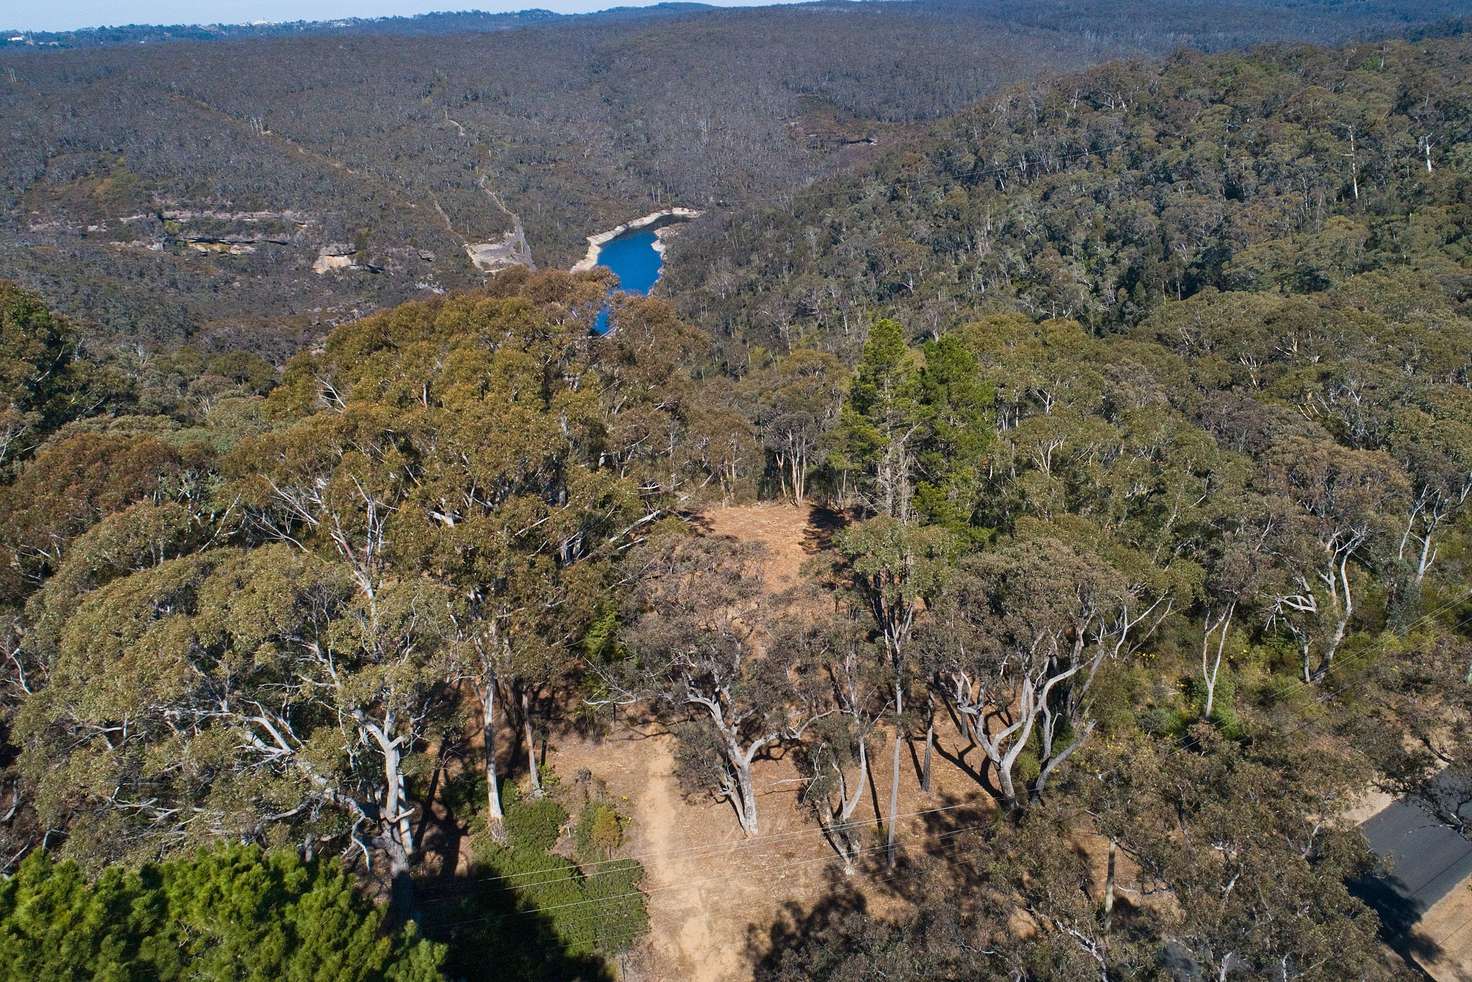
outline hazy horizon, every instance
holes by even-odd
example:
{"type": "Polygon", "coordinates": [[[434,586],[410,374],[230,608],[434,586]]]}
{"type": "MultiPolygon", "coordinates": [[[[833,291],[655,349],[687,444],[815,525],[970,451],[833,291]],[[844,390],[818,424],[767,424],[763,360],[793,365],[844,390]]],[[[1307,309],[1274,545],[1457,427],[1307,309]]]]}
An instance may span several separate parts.
{"type": "MultiPolygon", "coordinates": [[[[662,0],[527,0],[521,3],[465,5],[457,8],[440,0],[281,0],[211,0],[203,5],[194,0],[122,0],[116,3],[99,0],[57,0],[44,6],[38,3],[23,4],[17,14],[0,16],[0,29],[27,31],[63,31],[127,25],[185,25],[274,23],[420,15],[431,13],[480,11],[490,13],[506,13],[531,9],[547,9],[562,13],[589,13],[623,6],[653,6],[662,0]]],[[[765,6],[774,0],[700,0],[718,6],[765,6]]]]}

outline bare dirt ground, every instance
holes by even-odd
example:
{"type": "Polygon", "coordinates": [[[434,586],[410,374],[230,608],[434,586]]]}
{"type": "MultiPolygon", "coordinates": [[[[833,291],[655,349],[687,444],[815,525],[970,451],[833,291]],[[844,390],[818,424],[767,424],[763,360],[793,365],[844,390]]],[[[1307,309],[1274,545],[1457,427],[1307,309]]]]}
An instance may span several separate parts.
{"type": "MultiPolygon", "coordinates": [[[[751,839],[743,835],[730,806],[702,796],[686,798],[675,779],[671,737],[656,730],[640,732],[627,727],[597,742],[562,737],[547,759],[561,775],[573,776],[584,768],[602,782],[628,817],[629,854],[644,863],[651,927],[647,948],[628,977],[706,982],[750,978],[752,953],[764,950],[760,941],[750,950],[749,939],[762,938],[786,904],[806,909],[823,899],[840,865],[809,810],[798,799],[801,783],[790,760],[758,762],[754,773],[760,793],[761,834],[751,839]]],[[[909,751],[902,755],[899,837],[901,851],[915,849],[937,832],[946,835],[977,824],[989,809],[972,780],[943,761],[937,761],[933,794],[921,793],[909,751]]],[[[869,823],[862,836],[863,846],[874,859],[882,852],[882,817],[887,808],[890,756],[888,734],[876,736],[871,786],[854,821],[869,823]]],[[[872,909],[881,912],[893,906],[877,895],[872,909]]],[[[866,884],[857,875],[853,885],[866,893],[866,884]]]]}
{"type": "Polygon", "coordinates": [[[1440,982],[1472,982],[1472,880],[1464,882],[1430,908],[1412,933],[1414,940],[1424,942],[1425,954],[1417,954],[1417,960],[1432,978],[1440,982]]]}
{"type": "MultiPolygon", "coordinates": [[[[685,798],[674,775],[673,738],[654,727],[644,731],[625,726],[595,742],[566,733],[555,740],[547,761],[567,779],[585,770],[604,783],[629,818],[629,852],[645,865],[651,928],[646,946],[625,965],[627,978],[705,982],[750,978],[752,953],[761,951],[770,926],[789,902],[807,908],[824,898],[840,865],[809,810],[798,800],[802,784],[790,759],[759,761],[754,774],[760,797],[761,834],[751,839],[742,834],[730,805],[702,796],[685,798]]],[[[769,555],[762,572],[767,591],[778,595],[799,584],[804,564],[826,547],[842,520],[831,513],[788,505],[766,504],[713,509],[695,520],[704,533],[764,545],[769,555]]],[[[899,837],[901,850],[915,849],[936,835],[978,823],[988,809],[977,786],[963,771],[937,757],[933,792],[927,795],[918,788],[918,763],[906,748],[902,756],[899,837]]],[[[881,733],[874,739],[870,786],[854,821],[868,822],[862,846],[877,857],[882,847],[881,819],[888,806],[892,737],[881,733]]],[[[951,752],[961,743],[959,735],[949,730],[938,741],[951,752]]],[[[874,911],[890,908],[876,890],[874,911]]],[[[865,889],[857,874],[853,885],[865,889]]]]}
{"type": "Polygon", "coordinates": [[[842,527],[844,519],[836,513],[810,506],[801,507],[778,503],[761,503],[712,509],[697,517],[696,524],[708,535],[759,545],[765,550],[766,560],[763,565],[764,586],[769,594],[780,594],[802,583],[802,567],[831,545],[832,534],[842,527]]]}
{"type": "Polygon", "coordinates": [[[1375,788],[1367,788],[1357,802],[1341,816],[1348,824],[1360,825],[1382,811],[1396,800],[1394,795],[1375,788]]]}
{"type": "Polygon", "coordinates": [[[730,806],[703,798],[685,799],[675,778],[671,736],[655,731],[643,733],[626,728],[597,743],[564,739],[549,759],[561,774],[572,774],[584,768],[603,781],[629,819],[629,853],[645,865],[651,930],[642,959],[643,971],[628,974],[651,979],[727,980],[749,977],[745,951],[748,924],[774,914],[777,902],[790,899],[809,900],[821,895],[823,869],[833,855],[797,802],[791,768],[782,761],[767,762],[756,770],[757,786],[766,790],[761,799],[762,835],[750,840],[743,835],[730,806]]]}
{"type": "MultiPolygon", "coordinates": [[[[631,982],[678,980],[710,982],[751,978],[754,960],[768,951],[771,928],[791,909],[809,910],[831,895],[836,881],[855,890],[875,917],[903,916],[906,865],[893,875],[857,873],[848,880],[810,810],[798,799],[803,784],[791,759],[760,760],[753,770],[760,796],[761,834],[748,839],[741,831],[731,806],[702,795],[685,797],[675,775],[674,739],[656,726],[621,725],[597,740],[566,731],[554,736],[545,761],[564,780],[576,779],[584,771],[601,783],[628,820],[626,853],[645,865],[650,931],[643,945],[620,962],[620,977],[631,982]]],[[[919,760],[902,747],[898,839],[902,857],[927,853],[939,859],[967,848],[969,830],[986,824],[993,806],[965,768],[977,761],[959,756],[967,742],[942,714],[938,714],[933,791],[926,793],[919,788],[919,760]]],[[[761,570],[766,591],[776,597],[809,580],[843,518],[819,509],[773,503],[713,509],[691,519],[704,534],[763,545],[768,555],[761,570]]],[[[1422,964],[1437,982],[1472,982],[1472,890],[1465,885],[1431,908],[1417,932],[1428,941],[1422,964]]],[[[882,731],[873,736],[868,786],[854,821],[865,823],[860,842],[875,866],[881,858],[890,782],[892,734],[882,731]]],[[[1120,903],[1145,904],[1133,864],[1121,853],[1117,870],[1120,903]]],[[[1081,831],[1075,845],[1090,856],[1096,884],[1103,886],[1107,845],[1098,835],[1081,831]]],[[[1388,796],[1369,793],[1353,812],[1357,820],[1381,809],[1388,796]]],[[[465,864],[462,840],[445,841],[446,871],[465,864]]]]}

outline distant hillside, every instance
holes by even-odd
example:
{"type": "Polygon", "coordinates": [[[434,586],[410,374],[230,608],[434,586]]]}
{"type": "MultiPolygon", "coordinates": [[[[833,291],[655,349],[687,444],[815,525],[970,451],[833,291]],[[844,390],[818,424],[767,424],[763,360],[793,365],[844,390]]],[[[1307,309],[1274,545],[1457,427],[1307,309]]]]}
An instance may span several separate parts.
{"type": "Polygon", "coordinates": [[[1124,56],[1155,57],[1183,46],[1217,49],[1276,39],[1324,41],[1419,28],[1455,10],[1448,0],[1316,4],[1244,0],[1203,7],[1183,0],[1043,0],[1028,4],[923,0],[913,3],[836,3],[712,10],[673,5],[579,17],[459,14],[320,25],[297,36],[223,36],[219,40],[0,51],[0,275],[39,291],[57,308],[132,341],[204,335],[241,341],[272,326],[311,331],[414,296],[476,284],[484,277],[470,256],[520,256],[521,231],[537,265],[562,267],[584,252],[583,237],[671,203],[704,208],[715,218],[873,160],[923,133],[920,123],[950,114],[1008,86],[1124,56]]]}
{"type": "Polygon", "coordinates": [[[1472,307],[1472,225],[1472,38],[1462,36],[1413,44],[1388,40],[1338,50],[1274,45],[1246,56],[1182,54],[1160,63],[1117,63],[1041,85],[1014,88],[938,124],[930,135],[860,174],[842,176],[687,233],[676,245],[667,288],[689,314],[728,338],[737,364],[751,345],[784,347],[805,338],[842,352],[854,350],[873,316],[891,313],[920,334],[983,312],[1019,310],[1033,317],[1073,317],[1103,332],[1137,325],[1163,304],[1211,291],[1305,294],[1332,289],[1360,274],[1409,266],[1429,306],[1472,307]]]}
{"type": "Polygon", "coordinates": [[[403,16],[246,24],[199,24],[103,26],[67,31],[0,30],[0,48],[73,48],[128,44],[153,44],[177,41],[209,41],[332,35],[388,34],[404,36],[417,36],[496,31],[560,21],[641,19],[711,9],[709,4],[674,2],[638,7],[618,7],[586,14],[562,14],[541,8],[499,13],[475,10],[403,16]]]}

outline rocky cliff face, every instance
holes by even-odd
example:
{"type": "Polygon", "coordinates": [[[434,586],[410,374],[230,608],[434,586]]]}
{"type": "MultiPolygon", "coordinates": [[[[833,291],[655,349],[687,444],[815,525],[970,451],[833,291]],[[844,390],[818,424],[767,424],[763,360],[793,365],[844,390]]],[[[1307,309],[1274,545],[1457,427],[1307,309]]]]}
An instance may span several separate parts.
{"type": "Polygon", "coordinates": [[[477,243],[466,243],[465,250],[472,264],[480,272],[489,273],[520,264],[534,270],[535,266],[530,248],[523,229],[519,226],[498,241],[477,243]]]}
{"type": "Polygon", "coordinates": [[[132,337],[184,337],[220,320],[223,310],[238,322],[285,318],[329,325],[414,296],[476,285],[486,272],[531,260],[524,236],[509,236],[477,252],[413,209],[360,216],[290,207],[240,207],[216,195],[204,200],[146,192],[125,208],[89,193],[32,195],[21,212],[0,218],[0,275],[46,294],[65,314],[132,337]]]}

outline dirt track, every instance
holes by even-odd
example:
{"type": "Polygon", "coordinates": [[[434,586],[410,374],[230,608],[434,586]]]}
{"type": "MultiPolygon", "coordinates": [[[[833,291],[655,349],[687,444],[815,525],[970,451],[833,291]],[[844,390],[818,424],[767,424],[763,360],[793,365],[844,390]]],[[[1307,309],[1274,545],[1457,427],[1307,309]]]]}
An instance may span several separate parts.
{"type": "MultiPolygon", "coordinates": [[[[549,757],[558,772],[569,775],[586,768],[605,783],[631,816],[630,849],[646,866],[651,930],[645,957],[635,960],[629,975],[652,979],[709,982],[749,977],[748,932],[753,925],[766,926],[784,900],[812,901],[821,895],[832,854],[817,828],[796,801],[799,784],[790,761],[759,761],[755,774],[761,797],[762,836],[748,840],[741,832],[729,805],[704,798],[686,800],[674,775],[673,740],[668,734],[621,729],[597,744],[565,737],[549,757]]],[[[828,523],[805,508],[779,505],[755,505],[712,510],[696,521],[706,534],[762,544],[769,554],[763,568],[767,591],[778,594],[797,584],[803,563],[826,542],[828,523]]]]}
{"type": "MultiPolygon", "coordinates": [[[[702,796],[684,797],[674,774],[673,739],[652,726],[647,732],[623,725],[597,743],[567,734],[556,739],[548,761],[565,777],[585,769],[603,782],[630,819],[630,853],[645,865],[651,927],[649,941],[626,962],[627,979],[709,982],[751,978],[753,955],[765,952],[768,929],[787,903],[810,907],[826,896],[839,863],[810,812],[797,801],[801,783],[791,759],[759,760],[753,768],[760,804],[761,835],[749,839],[742,834],[730,805],[702,796]]],[[[783,593],[799,583],[804,565],[828,546],[839,519],[830,513],[786,505],[763,504],[711,510],[694,521],[705,534],[758,543],[768,549],[762,577],[769,594],[783,593]]],[[[978,821],[977,809],[988,809],[974,782],[959,769],[936,761],[934,795],[920,792],[914,762],[906,752],[901,773],[901,848],[912,848],[936,830],[978,821]]],[[[888,750],[874,757],[871,784],[855,820],[867,824],[863,845],[878,850],[882,801],[889,782],[888,750]]],[[[856,878],[877,913],[888,905],[885,896],[856,878]]],[[[948,728],[938,738],[954,752],[961,738],[948,728]]],[[[881,733],[874,740],[887,744],[888,736],[881,733]]]]}

